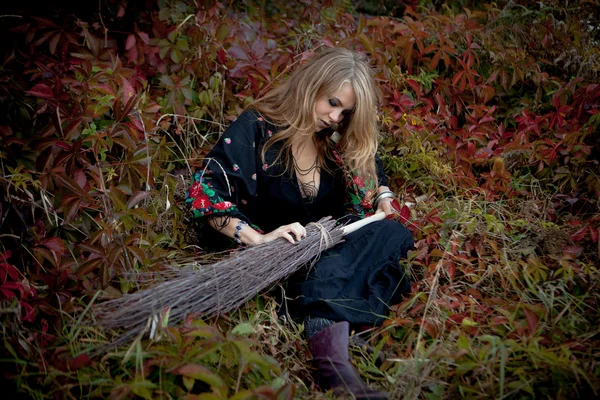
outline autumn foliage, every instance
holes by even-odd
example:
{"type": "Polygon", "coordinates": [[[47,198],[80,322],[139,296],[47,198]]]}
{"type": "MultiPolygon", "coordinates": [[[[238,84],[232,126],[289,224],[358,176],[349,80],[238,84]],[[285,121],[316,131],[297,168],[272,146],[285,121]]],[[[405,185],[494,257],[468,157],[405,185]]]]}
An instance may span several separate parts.
{"type": "Polygon", "coordinates": [[[380,151],[394,190],[411,209],[402,215],[415,237],[416,248],[402,264],[414,277],[412,294],[391,309],[388,320],[369,337],[377,354],[356,351],[354,359],[365,378],[400,398],[590,398],[600,395],[599,279],[600,251],[600,39],[597,0],[565,5],[561,2],[503,1],[486,5],[470,1],[403,1],[392,7],[366,8],[366,1],[285,2],[149,1],[144,2],[103,0],[92,11],[55,9],[43,16],[34,10],[1,16],[0,121],[0,228],[0,322],[4,345],[0,351],[5,378],[22,395],[38,398],[101,398],[278,399],[323,397],[311,380],[301,325],[278,320],[272,293],[265,293],[239,311],[212,321],[197,316],[103,355],[89,352],[110,341],[111,333],[96,330],[88,312],[93,303],[133,291],[149,283],[135,279],[135,272],[160,269],[179,256],[209,257],[196,245],[182,199],[190,172],[199,165],[219,134],[240,111],[324,46],[344,46],[368,53],[384,98],[378,113],[382,133],[380,151]],[[379,352],[387,358],[381,366],[375,362],[379,352]]]}

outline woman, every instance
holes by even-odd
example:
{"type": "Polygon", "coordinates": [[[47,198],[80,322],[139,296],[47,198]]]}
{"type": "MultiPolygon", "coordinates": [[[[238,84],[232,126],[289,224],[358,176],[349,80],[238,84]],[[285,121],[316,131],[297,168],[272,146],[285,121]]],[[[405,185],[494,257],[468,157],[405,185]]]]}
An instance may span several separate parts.
{"type": "MultiPolygon", "coordinates": [[[[227,129],[208,156],[203,170],[196,173],[186,201],[195,217],[207,222],[209,226],[241,245],[253,245],[283,238],[293,243],[307,235],[304,226],[325,216],[342,217],[350,211],[359,217],[377,211],[392,213],[393,194],[388,188],[381,164],[375,155],[378,135],[376,115],[378,92],[367,63],[359,54],[343,48],[331,48],[320,53],[283,83],[258,100],[227,129]]],[[[373,223],[347,236],[344,243],[324,252],[312,268],[292,278],[289,286],[294,314],[304,317],[305,329],[315,364],[317,382],[321,388],[352,393],[358,398],[387,398],[386,393],[370,390],[350,362],[348,348],[349,325],[359,326],[381,324],[388,305],[398,301],[410,286],[397,262],[414,244],[408,230],[398,222],[387,220],[373,223]]]]}

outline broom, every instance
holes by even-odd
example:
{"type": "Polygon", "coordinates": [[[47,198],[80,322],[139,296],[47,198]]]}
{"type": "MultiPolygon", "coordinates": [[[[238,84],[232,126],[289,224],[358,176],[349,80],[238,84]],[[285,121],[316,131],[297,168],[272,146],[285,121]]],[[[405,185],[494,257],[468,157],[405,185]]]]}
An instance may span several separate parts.
{"type": "Polygon", "coordinates": [[[151,339],[158,328],[166,326],[169,322],[176,323],[182,320],[188,313],[195,313],[210,317],[225,313],[239,307],[264,289],[288,277],[304,265],[315,262],[321,252],[343,241],[343,236],[353,232],[372,222],[385,219],[385,214],[381,212],[345,226],[336,226],[336,221],[328,217],[306,226],[306,237],[294,244],[282,239],[267,243],[234,251],[231,257],[209,265],[199,265],[194,262],[185,263],[181,268],[149,274],[155,278],[161,278],[165,280],[146,289],[95,305],[94,314],[98,326],[103,329],[121,328],[125,331],[112,345],[120,344],[149,330],[151,339]]]}

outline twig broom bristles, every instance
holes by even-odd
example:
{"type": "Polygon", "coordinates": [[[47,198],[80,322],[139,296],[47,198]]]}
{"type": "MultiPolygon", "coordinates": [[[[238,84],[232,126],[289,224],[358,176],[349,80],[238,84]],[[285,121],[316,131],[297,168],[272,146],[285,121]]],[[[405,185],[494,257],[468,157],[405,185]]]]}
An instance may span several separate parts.
{"type": "Polygon", "coordinates": [[[336,226],[335,220],[326,218],[306,226],[307,236],[295,244],[282,239],[268,243],[235,251],[229,258],[209,265],[199,265],[193,262],[183,265],[180,269],[165,271],[162,275],[164,281],[146,289],[98,304],[93,309],[98,324],[102,329],[124,328],[122,336],[111,345],[120,344],[131,338],[141,335],[149,326],[180,322],[188,313],[196,313],[209,317],[228,312],[240,306],[264,289],[288,277],[302,266],[315,261],[321,252],[343,241],[343,236],[354,231],[371,222],[386,218],[382,212],[344,227],[336,226]]]}

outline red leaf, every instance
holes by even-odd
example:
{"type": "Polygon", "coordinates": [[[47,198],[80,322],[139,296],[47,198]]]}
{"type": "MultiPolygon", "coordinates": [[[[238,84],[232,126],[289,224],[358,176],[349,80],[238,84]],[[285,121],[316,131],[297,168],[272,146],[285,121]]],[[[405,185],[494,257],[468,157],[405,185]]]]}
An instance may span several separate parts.
{"type": "Polygon", "coordinates": [[[65,174],[58,173],[54,175],[55,181],[58,185],[71,191],[73,194],[78,196],[83,199],[88,197],[87,192],[83,191],[74,180],[65,174]]]}
{"type": "Polygon", "coordinates": [[[255,40],[251,46],[251,50],[256,59],[262,59],[266,53],[266,49],[265,44],[263,40],[255,40]]]}
{"type": "Polygon", "coordinates": [[[581,241],[585,236],[588,229],[587,225],[586,227],[585,225],[584,227],[575,232],[576,233],[571,234],[571,238],[574,242],[581,241]]]}
{"type": "Polygon", "coordinates": [[[80,276],[84,276],[98,269],[103,265],[105,264],[106,260],[107,259],[101,258],[92,258],[92,256],[90,256],[88,260],[81,264],[78,270],[77,271],[77,275],[80,276]]]}
{"type": "Polygon", "coordinates": [[[18,280],[19,274],[18,275],[18,271],[13,265],[6,263],[0,263],[0,270],[4,270],[5,272],[4,274],[0,275],[4,281],[5,283],[6,281],[6,277],[8,276],[14,281],[18,280]]]}
{"type": "Polygon", "coordinates": [[[143,32],[138,32],[137,34],[145,44],[150,44],[150,39],[147,33],[143,32]]]}
{"type": "Polygon", "coordinates": [[[411,213],[409,208],[405,205],[404,205],[401,210],[400,213],[400,222],[404,223],[403,224],[407,222],[411,216],[411,213]]]}
{"type": "Polygon", "coordinates": [[[59,31],[49,42],[49,49],[50,53],[54,55],[56,51],[57,46],[62,35],[59,31]]]}
{"type": "Polygon", "coordinates": [[[134,207],[141,201],[146,198],[152,193],[148,191],[138,191],[130,197],[130,198],[127,202],[127,209],[130,209],[134,207]]]}
{"type": "Polygon", "coordinates": [[[129,50],[135,46],[136,42],[136,38],[135,38],[134,34],[130,34],[127,38],[125,46],[126,51],[127,50],[129,50]]]}
{"type": "Polygon", "coordinates": [[[45,99],[50,99],[54,98],[54,96],[51,88],[46,85],[42,84],[37,84],[30,90],[25,93],[27,93],[33,96],[45,99]]]}
{"type": "Polygon", "coordinates": [[[455,275],[456,271],[456,266],[454,262],[450,262],[448,266],[448,274],[451,281],[452,281],[455,275]]]}
{"type": "Polygon", "coordinates": [[[17,297],[16,295],[17,294],[11,291],[12,290],[5,289],[2,287],[0,287],[0,291],[7,299],[11,299],[17,297]]]}
{"type": "Polygon", "coordinates": [[[406,82],[414,91],[414,92],[418,95],[416,96],[420,98],[421,94],[421,87],[418,82],[412,79],[407,79],[406,82]]]}
{"type": "Polygon", "coordinates": [[[197,379],[201,377],[201,375],[209,373],[210,375],[210,370],[203,366],[197,364],[193,364],[189,363],[177,369],[175,373],[188,377],[196,378],[197,379]]]}
{"type": "Polygon", "coordinates": [[[218,50],[217,56],[219,63],[224,64],[226,63],[226,54],[223,48],[222,48],[218,50]]]}
{"type": "Polygon", "coordinates": [[[455,74],[455,75],[452,80],[452,85],[456,86],[456,85],[458,82],[462,77],[464,73],[464,71],[460,71],[459,73],[455,74]]]}
{"type": "Polygon", "coordinates": [[[70,370],[76,370],[88,365],[91,363],[91,360],[87,354],[80,354],[74,358],[69,361],[68,363],[70,370]]]}
{"type": "Polygon", "coordinates": [[[243,49],[238,45],[234,45],[227,50],[227,52],[230,56],[238,59],[247,61],[249,59],[247,54],[245,50],[243,49]]]}
{"type": "Polygon", "coordinates": [[[74,177],[75,181],[82,189],[87,190],[85,186],[88,186],[88,182],[87,177],[85,173],[82,169],[79,169],[75,171],[74,177]]]}
{"type": "Polygon", "coordinates": [[[536,330],[539,321],[539,317],[534,312],[527,309],[524,309],[524,314],[527,320],[527,324],[530,332],[533,334],[536,330]]]}
{"type": "Polygon", "coordinates": [[[71,151],[72,149],[72,145],[63,141],[57,141],[53,144],[57,147],[67,151],[71,151]]]}
{"type": "Polygon", "coordinates": [[[21,308],[22,312],[21,317],[21,321],[32,322],[34,322],[35,313],[35,309],[29,304],[23,301],[20,301],[21,308]]]}
{"type": "Polygon", "coordinates": [[[138,56],[138,51],[136,46],[133,47],[127,51],[128,62],[132,62],[136,60],[138,56]]]}
{"type": "Polygon", "coordinates": [[[125,104],[136,94],[133,86],[128,80],[123,77],[122,76],[123,92],[123,103],[125,104]]]}
{"type": "Polygon", "coordinates": [[[39,243],[43,246],[54,252],[58,256],[63,254],[67,252],[67,249],[65,245],[63,240],[57,237],[52,237],[43,240],[39,243]]]}
{"type": "Polygon", "coordinates": [[[11,250],[7,250],[3,253],[0,253],[0,261],[6,261],[12,256],[12,252],[11,250]]]}

